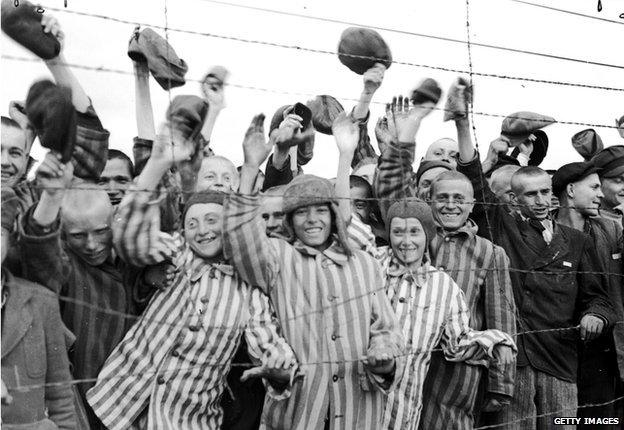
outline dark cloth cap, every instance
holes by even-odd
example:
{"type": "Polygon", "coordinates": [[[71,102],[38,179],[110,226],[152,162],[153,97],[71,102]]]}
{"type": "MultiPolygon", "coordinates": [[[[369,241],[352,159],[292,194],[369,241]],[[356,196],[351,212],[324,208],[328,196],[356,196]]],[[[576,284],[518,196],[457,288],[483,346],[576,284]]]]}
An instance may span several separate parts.
{"type": "Polygon", "coordinates": [[[271,120],[269,131],[269,135],[274,130],[278,128],[284,119],[285,113],[298,115],[302,118],[302,122],[303,130],[307,130],[312,123],[313,113],[309,107],[301,103],[298,102],[293,105],[285,105],[277,109],[273,116],[271,120]]]}
{"type": "Polygon", "coordinates": [[[299,208],[319,204],[328,204],[335,203],[335,195],[334,188],[328,180],[323,178],[308,174],[297,176],[297,177],[286,186],[284,193],[283,212],[287,214],[292,212],[299,208]]]}
{"type": "Polygon", "coordinates": [[[423,160],[420,164],[418,169],[416,173],[416,183],[419,183],[420,179],[425,172],[429,170],[434,168],[439,167],[445,168],[449,170],[453,170],[452,166],[447,162],[439,160],[423,160]]]}
{"type": "Polygon", "coordinates": [[[419,199],[410,198],[404,200],[398,201],[392,204],[388,210],[386,217],[386,227],[388,234],[388,238],[390,235],[390,227],[392,219],[397,217],[402,218],[415,218],[419,220],[426,234],[427,240],[427,247],[436,234],[436,227],[431,209],[427,203],[419,199]]]}
{"type": "Polygon", "coordinates": [[[616,146],[611,146],[604,149],[594,156],[592,160],[595,166],[601,168],[600,177],[610,178],[624,174],[624,145],[614,145],[616,146]]]}
{"type": "Polygon", "coordinates": [[[13,1],[3,0],[1,10],[1,28],[12,39],[44,60],[50,60],[58,56],[61,48],[59,42],[55,36],[50,33],[44,33],[41,23],[43,14],[37,12],[37,8],[31,3],[27,1],[20,1],[16,8],[13,1]]]}
{"type": "Polygon", "coordinates": [[[422,103],[426,101],[431,101],[437,104],[440,99],[442,91],[438,83],[434,79],[430,78],[426,78],[413,90],[411,94],[410,99],[414,104],[418,104],[422,103]]]}
{"type": "Polygon", "coordinates": [[[201,129],[202,129],[208,109],[208,103],[203,99],[194,95],[178,95],[172,101],[167,110],[166,116],[178,130],[182,130],[187,138],[192,140],[199,139],[201,129]]]}
{"type": "Polygon", "coordinates": [[[184,224],[185,217],[190,207],[196,204],[207,204],[212,203],[217,204],[223,206],[225,201],[226,193],[219,191],[211,191],[205,191],[199,192],[192,194],[185,204],[182,216],[182,221],[184,224]]]}
{"type": "Polygon", "coordinates": [[[598,173],[600,169],[595,166],[592,162],[572,162],[561,167],[552,175],[552,188],[555,196],[559,196],[565,189],[568,184],[576,182],[594,173],[598,173]]]}
{"type": "Polygon", "coordinates": [[[357,74],[362,75],[377,63],[381,63],[388,69],[392,63],[392,55],[389,47],[380,34],[373,30],[359,27],[349,27],[342,32],[338,48],[338,54],[340,62],[357,74]],[[372,57],[370,58],[358,58],[360,57],[372,57]]]}
{"type": "Polygon", "coordinates": [[[169,43],[150,28],[147,28],[140,32],[136,31],[130,41],[128,49],[128,55],[133,61],[146,62],[151,73],[154,78],[163,89],[167,90],[185,85],[185,75],[188,70],[188,67],[184,60],[180,59],[169,43]]]}
{"type": "Polygon", "coordinates": [[[590,128],[590,129],[583,130],[575,134],[571,139],[573,147],[586,161],[591,159],[596,154],[604,149],[604,146],[602,140],[595,130],[590,128]]]}
{"type": "Polygon", "coordinates": [[[62,157],[64,163],[70,160],[75,146],[77,122],[76,113],[72,101],[71,89],[59,86],[48,80],[43,80],[34,83],[30,88],[25,103],[26,114],[30,123],[34,128],[42,146],[48,149],[58,152],[62,157]]]}
{"type": "MultiPolygon", "coordinates": [[[[528,165],[531,166],[539,166],[544,159],[547,153],[549,145],[549,141],[547,136],[545,132],[541,130],[537,130],[532,133],[537,139],[533,142],[533,150],[529,158],[528,165]]],[[[512,152],[511,157],[517,158],[521,150],[516,146],[512,152]]]]}
{"type": "Polygon", "coordinates": [[[332,126],[334,121],[340,113],[344,112],[344,108],[334,97],[327,95],[319,95],[314,99],[307,102],[307,107],[310,109],[312,117],[312,122],[316,130],[323,134],[332,135],[332,126]]]}
{"type": "Polygon", "coordinates": [[[9,232],[13,232],[19,208],[19,201],[14,190],[8,186],[1,186],[1,226],[9,232]]]}
{"type": "Polygon", "coordinates": [[[532,134],[536,131],[557,121],[554,118],[532,112],[522,111],[511,114],[502,121],[501,134],[509,139],[512,146],[516,146],[522,143],[532,134]]]}

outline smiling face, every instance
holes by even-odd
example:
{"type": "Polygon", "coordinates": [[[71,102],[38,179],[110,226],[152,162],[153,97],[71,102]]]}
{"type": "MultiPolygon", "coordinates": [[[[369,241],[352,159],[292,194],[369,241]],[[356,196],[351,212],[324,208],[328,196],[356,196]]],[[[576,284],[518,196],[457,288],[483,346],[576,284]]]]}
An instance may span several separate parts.
{"type": "Polygon", "coordinates": [[[433,161],[435,160],[448,162],[454,169],[457,167],[458,153],[458,143],[452,139],[447,138],[443,138],[432,143],[429,147],[424,157],[424,160],[433,161]]]}
{"type": "Polygon", "coordinates": [[[418,198],[424,201],[430,201],[430,188],[432,183],[438,175],[449,170],[443,167],[435,167],[425,171],[421,176],[418,183],[417,194],[418,198]]]}
{"type": "Polygon", "coordinates": [[[28,158],[28,154],[26,151],[26,135],[21,129],[15,126],[10,126],[3,123],[1,129],[1,173],[3,185],[13,186],[17,184],[24,174],[27,166],[28,158]]]}
{"type": "Polygon", "coordinates": [[[607,178],[602,178],[602,190],[604,194],[603,204],[606,208],[611,209],[619,205],[624,204],[624,174],[615,177],[607,178]]]}
{"type": "Polygon", "coordinates": [[[552,182],[547,172],[537,175],[525,175],[516,173],[512,178],[512,188],[513,194],[512,201],[514,205],[519,205],[518,209],[524,217],[531,219],[542,220],[547,219],[552,200],[552,182]]]}
{"type": "Polygon", "coordinates": [[[331,210],[328,204],[321,204],[317,205],[312,205],[296,209],[293,213],[292,218],[292,224],[296,237],[306,245],[321,250],[326,249],[329,245],[329,239],[331,232],[332,221],[331,210]]]}
{"type": "Polygon", "coordinates": [[[219,256],[222,252],[222,247],[223,206],[215,203],[199,203],[193,205],[187,210],[184,222],[184,234],[186,241],[195,254],[203,258],[213,258],[219,256]]]}
{"type": "Polygon", "coordinates": [[[238,188],[239,178],[238,173],[233,163],[224,157],[217,156],[213,156],[204,159],[199,170],[196,187],[196,192],[211,190],[229,192],[238,188]]]}
{"type": "Polygon", "coordinates": [[[129,166],[125,160],[118,158],[113,158],[108,160],[98,182],[99,184],[108,194],[112,204],[116,205],[120,203],[126,191],[132,183],[132,173],[129,166]]]}
{"type": "Polygon", "coordinates": [[[420,266],[426,249],[426,234],[420,222],[417,218],[403,218],[395,217],[391,219],[390,228],[390,244],[395,255],[405,266],[413,268],[420,266]]]}
{"type": "Polygon", "coordinates": [[[454,231],[464,226],[474,206],[474,199],[472,186],[467,180],[453,179],[444,179],[435,181],[431,189],[432,198],[431,207],[435,219],[445,230],[454,231]]]}
{"type": "Polygon", "coordinates": [[[599,209],[601,201],[604,196],[601,189],[601,183],[598,174],[594,173],[574,183],[568,185],[567,190],[567,195],[570,204],[574,206],[576,210],[585,216],[592,217],[599,215],[599,209]]]}

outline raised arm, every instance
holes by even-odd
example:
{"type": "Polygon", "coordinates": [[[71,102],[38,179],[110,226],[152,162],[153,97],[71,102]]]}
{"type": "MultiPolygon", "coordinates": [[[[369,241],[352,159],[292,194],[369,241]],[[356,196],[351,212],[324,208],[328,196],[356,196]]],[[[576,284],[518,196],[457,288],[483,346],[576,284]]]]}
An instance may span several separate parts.
{"type": "MultiPolygon", "coordinates": [[[[211,141],[211,136],[218,117],[220,113],[225,107],[224,85],[228,74],[227,70],[222,67],[215,67],[207,74],[201,86],[202,93],[209,106],[207,116],[202,129],[201,134],[206,145],[203,151],[207,151],[211,141]]],[[[210,154],[204,154],[208,156],[210,154]]]]}
{"type": "Polygon", "coordinates": [[[353,157],[351,167],[354,168],[363,160],[367,158],[376,159],[377,155],[371,144],[368,132],[368,123],[370,116],[370,104],[375,93],[380,87],[383,81],[386,68],[382,63],[376,63],[374,66],[363,74],[363,88],[358,103],[352,111],[352,117],[357,121],[359,128],[359,138],[358,145],[353,157]]]}
{"type": "Polygon", "coordinates": [[[332,132],[338,148],[339,156],[338,168],[335,187],[336,197],[338,198],[340,211],[344,220],[348,223],[351,218],[352,210],[350,196],[350,185],[349,174],[351,162],[358,143],[358,126],[343,111],[335,120],[332,126],[332,132]]]}

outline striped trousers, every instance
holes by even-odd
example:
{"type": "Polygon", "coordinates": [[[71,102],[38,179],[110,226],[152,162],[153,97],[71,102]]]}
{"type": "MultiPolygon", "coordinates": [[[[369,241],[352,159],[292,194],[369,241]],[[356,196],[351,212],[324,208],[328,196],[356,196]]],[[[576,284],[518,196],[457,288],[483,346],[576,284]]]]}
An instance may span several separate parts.
{"type": "Polygon", "coordinates": [[[527,430],[536,429],[541,430],[552,429],[563,430],[577,428],[573,425],[553,425],[553,417],[577,417],[577,388],[576,384],[564,381],[535,369],[530,366],[517,367],[516,380],[514,394],[511,404],[498,413],[490,424],[497,424],[508,423],[496,428],[500,429],[527,430]]]}

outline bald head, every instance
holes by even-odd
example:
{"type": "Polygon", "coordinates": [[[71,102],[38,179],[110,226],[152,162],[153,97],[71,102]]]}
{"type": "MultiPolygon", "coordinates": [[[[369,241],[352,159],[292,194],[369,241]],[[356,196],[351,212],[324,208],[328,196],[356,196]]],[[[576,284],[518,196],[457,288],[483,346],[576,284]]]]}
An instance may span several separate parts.
{"type": "Polygon", "coordinates": [[[489,180],[490,188],[500,202],[509,205],[511,202],[511,179],[515,172],[517,172],[521,167],[517,165],[505,165],[495,170],[492,174],[489,180]]]}
{"type": "Polygon", "coordinates": [[[76,188],[67,191],[64,197],[61,210],[64,239],[71,250],[87,264],[93,266],[99,266],[109,258],[112,247],[112,216],[113,210],[107,193],[103,190],[86,189],[76,188]]]}
{"type": "Polygon", "coordinates": [[[423,159],[425,160],[432,161],[436,160],[448,162],[454,169],[457,167],[458,151],[458,143],[454,139],[448,138],[443,138],[437,140],[430,145],[427,150],[423,159]]]}
{"type": "Polygon", "coordinates": [[[203,159],[198,175],[196,187],[196,191],[203,191],[210,190],[226,192],[235,191],[238,189],[239,181],[239,175],[235,165],[228,159],[224,157],[215,155],[203,159]]]}

